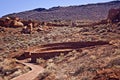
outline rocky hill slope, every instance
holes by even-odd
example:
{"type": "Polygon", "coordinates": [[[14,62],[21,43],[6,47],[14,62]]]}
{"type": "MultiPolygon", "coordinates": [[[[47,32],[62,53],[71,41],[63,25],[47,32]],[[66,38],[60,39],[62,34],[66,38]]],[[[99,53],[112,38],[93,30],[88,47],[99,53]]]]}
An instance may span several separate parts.
{"type": "Polygon", "coordinates": [[[8,14],[10,15],[4,15],[7,16],[15,16],[25,19],[31,19],[47,21],[56,20],[93,20],[93,21],[97,20],[101,20],[106,18],[108,13],[109,9],[114,8],[120,8],[120,1],[113,1],[104,3],[88,4],[86,5],[73,6],[63,7],[57,6],[59,7],[54,7],[47,9],[43,8],[39,8],[32,10],[22,12],[18,13],[8,14]]]}

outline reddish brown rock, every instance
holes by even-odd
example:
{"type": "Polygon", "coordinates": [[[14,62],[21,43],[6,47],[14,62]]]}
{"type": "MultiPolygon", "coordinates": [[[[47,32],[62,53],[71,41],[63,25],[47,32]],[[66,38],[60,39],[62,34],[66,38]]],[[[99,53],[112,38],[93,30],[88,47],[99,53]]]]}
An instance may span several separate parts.
{"type": "Polygon", "coordinates": [[[107,19],[109,23],[115,23],[120,21],[120,8],[118,9],[110,9],[109,12],[107,19]]]}

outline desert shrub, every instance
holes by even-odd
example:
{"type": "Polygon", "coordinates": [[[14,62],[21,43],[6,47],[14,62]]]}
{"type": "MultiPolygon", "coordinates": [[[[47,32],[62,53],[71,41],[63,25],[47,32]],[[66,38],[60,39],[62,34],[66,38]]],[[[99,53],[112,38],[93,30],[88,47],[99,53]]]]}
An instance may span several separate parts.
{"type": "Polygon", "coordinates": [[[50,75],[50,71],[46,70],[42,73],[41,72],[37,78],[39,80],[43,80],[48,76],[50,75]]]}

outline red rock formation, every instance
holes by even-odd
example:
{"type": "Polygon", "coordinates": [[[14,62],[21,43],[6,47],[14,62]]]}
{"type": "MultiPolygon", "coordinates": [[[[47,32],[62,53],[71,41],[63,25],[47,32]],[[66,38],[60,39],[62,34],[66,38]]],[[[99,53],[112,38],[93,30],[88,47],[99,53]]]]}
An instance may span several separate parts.
{"type": "Polygon", "coordinates": [[[10,18],[6,17],[7,18],[0,18],[0,26],[9,27],[12,20],[10,18]]]}
{"type": "Polygon", "coordinates": [[[110,9],[108,15],[107,19],[108,23],[113,23],[120,22],[120,8],[118,9],[110,9]]]}
{"type": "Polygon", "coordinates": [[[21,22],[16,20],[13,20],[12,22],[11,20],[10,27],[23,27],[25,25],[21,22]]]}

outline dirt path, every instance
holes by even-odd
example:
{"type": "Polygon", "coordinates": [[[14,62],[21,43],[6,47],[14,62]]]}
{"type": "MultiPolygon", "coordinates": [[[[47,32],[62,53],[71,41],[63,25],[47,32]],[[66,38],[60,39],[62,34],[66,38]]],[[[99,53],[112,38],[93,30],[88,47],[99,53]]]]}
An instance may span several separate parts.
{"type": "Polygon", "coordinates": [[[37,76],[38,78],[38,75],[44,71],[44,68],[40,66],[30,63],[26,63],[22,61],[16,61],[23,64],[31,68],[32,70],[27,73],[24,74],[19,76],[12,79],[10,80],[34,80],[37,76]]]}

